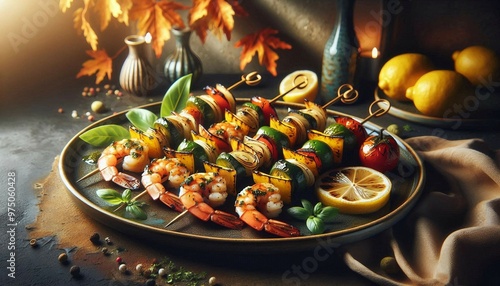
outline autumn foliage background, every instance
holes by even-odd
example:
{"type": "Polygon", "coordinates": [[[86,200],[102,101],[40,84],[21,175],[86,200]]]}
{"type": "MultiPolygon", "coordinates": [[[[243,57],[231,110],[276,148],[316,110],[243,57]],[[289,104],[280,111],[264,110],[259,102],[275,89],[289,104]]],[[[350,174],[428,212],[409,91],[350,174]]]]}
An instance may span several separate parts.
{"type": "MultiPolygon", "coordinates": [[[[164,44],[171,39],[171,30],[188,28],[195,32],[203,45],[210,33],[219,40],[231,40],[235,22],[235,17],[246,17],[249,13],[235,0],[193,0],[191,7],[175,1],[161,0],[82,0],[77,3],[72,0],[60,0],[59,6],[62,12],[66,12],[73,5],[81,5],[73,14],[74,27],[78,33],[82,34],[91,49],[86,52],[91,59],[85,61],[77,77],[96,75],[96,85],[106,78],[111,79],[113,70],[113,60],[125,49],[123,48],[110,56],[105,48],[100,46],[98,32],[106,30],[111,21],[115,20],[126,26],[134,25],[138,35],[145,35],[149,33],[152,37],[152,47],[157,58],[161,57],[164,52],[164,44]],[[187,11],[185,18],[181,15],[180,11],[187,11]]],[[[237,41],[233,47],[242,49],[240,56],[240,69],[243,71],[256,55],[260,65],[265,67],[273,76],[277,75],[277,62],[279,58],[276,49],[292,49],[291,45],[277,38],[278,30],[267,27],[245,36],[237,41]]]]}

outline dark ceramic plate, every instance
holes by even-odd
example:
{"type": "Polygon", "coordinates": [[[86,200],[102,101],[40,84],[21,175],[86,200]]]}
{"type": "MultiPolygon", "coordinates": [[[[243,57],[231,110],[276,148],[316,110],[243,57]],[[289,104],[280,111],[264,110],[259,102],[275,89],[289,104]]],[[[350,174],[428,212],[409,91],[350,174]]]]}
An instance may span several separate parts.
{"type": "MultiPolygon", "coordinates": [[[[448,112],[442,118],[428,116],[424,115],[418,111],[412,101],[400,101],[389,98],[381,89],[375,88],[375,100],[383,99],[387,100],[391,103],[391,107],[388,113],[396,117],[413,122],[433,127],[445,128],[454,130],[465,129],[497,129],[500,125],[500,94],[495,93],[476,96],[467,97],[465,101],[459,105],[457,110],[448,112]]],[[[381,108],[388,107],[382,101],[379,105],[381,108]]]]}
{"type": "MultiPolygon", "coordinates": [[[[414,150],[396,135],[395,137],[402,151],[398,171],[388,174],[393,184],[390,202],[379,211],[368,215],[339,215],[334,223],[328,224],[326,233],[316,235],[309,235],[304,223],[288,218],[285,211],[279,219],[301,228],[302,237],[280,238],[245,227],[241,230],[226,229],[210,222],[203,222],[189,214],[165,229],[164,225],[178,214],[158,201],[153,201],[146,195],[139,199],[146,203],[147,220],[136,220],[122,212],[113,212],[114,207],[110,207],[106,202],[96,195],[96,190],[103,188],[112,188],[120,191],[119,186],[102,180],[100,174],[96,174],[89,178],[77,183],[78,179],[95,167],[82,162],[82,157],[89,154],[96,149],[78,138],[85,131],[104,124],[118,124],[128,127],[129,123],[124,111],[95,122],[74,136],[62,150],[59,166],[61,178],[79,208],[92,218],[125,234],[173,246],[224,252],[242,253],[249,252],[292,252],[312,249],[320,243],[328,243],[335,246],[364,239],[388,228],[405,216],[416,202],[422,190],[424,182],[424,167],[414,150]]],[[[295,104],[276,102],[275,105],[282,119],[288,108],[304,108],[303,104],[295,104]]],[[[159,114],[160,102],[140,107],[159,114]]],[[[365,127],[369,130],[377,130],[381,127],[366,122],[365,127]]],[[[224,210],[234,212],[231,208],[233,198],[229,198],[224,210]]],[[[328,110],[329,121],[333,122],[332,116],[345,115],[328,110]]],[[[238,104],[249,100],[239,99],[238,104]]]]}

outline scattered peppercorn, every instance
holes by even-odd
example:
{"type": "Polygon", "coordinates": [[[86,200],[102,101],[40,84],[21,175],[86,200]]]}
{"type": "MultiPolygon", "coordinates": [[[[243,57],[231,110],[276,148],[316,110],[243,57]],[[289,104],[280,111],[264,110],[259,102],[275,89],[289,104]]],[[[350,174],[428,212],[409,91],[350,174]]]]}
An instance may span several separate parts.
{"type": "Polygon", "coordinates": [[[155,286],[156,284],[155,280],[153,279],[148,279],[145,284],[147,286],[155,286]]]}
{"type": "Polygon", "coordinates": [[[100,243],[100,235],[97,233],[95,233],[90,236],[90,241],[95,245],[99,245],[100,243]]]}
{"type": "Polygon", "coordinates": [[[80,267],[75,265],[71,267],[70,270],[70,274],[74,277],[79,277],[80,275],[80,267]]]}
{"type": "Polygon", "coordinates": [[[210,277],[208,282],[210,286],[211,285],[215,285],[217,283],[216,279],[217,278],[213,276],[211,277],[210,277]]]}
{"type": "Polygon", "coordinates": [[[143,265],[141,264],[137,264],[136,267],[136,271],[140,273],[141,273],[143,269],[143,265]]]}
{"type": "Polygon", "coordinates": [[[58,261],[62,264],[67,264],[68,262],[68,257],[66,253],[61,253],[58,257],[58,261]]]}
{"type": "Polygon", "coordinates": [[[159,269],[158,270],[158,274],[161,278],[161,276],[165,276],[167,272],[166,272],[165,268],[161,268],[159,269]]]}
{"type": "Polygon", "coordinates": [[[95,119],[96,118],[92,115],[90,115],[87,117],[88,121],[89,121],[93,122],[95,119]]]}
{"type": "Polygon", "coordinates": [[[121,257],[117,257],[115,261],[116,261],[117,264],[119,264],[123,263],[123,259],[121,257]]]}
{"type": "Polygon", "coordinates": [[[381,260],[380,265],[380,266],[384,272],[391,275],[398,274],[400,270],[400,268],[395,259],[396,258],[390,257],[385,257],[381,260]]]}
{"type": "Polygon", "coordinates": [[[118,268],[121,273],[126,273],[128,269],[127,268],[126,264],[122,263],[124,264],[120,264],[118,268]]]}
{"type": "Polygon", "coordinates": [[[78,118],[78,114],[76,110],[73,110],[71,115],[73,119],[74,118],[78,118]]]}
{"type": "Polygon", "coordinates": [[[31,239],[29,243],[31,247],[35,248],[36,247],[38,246],[38,243],[36,239],[31,239]]]}
{"type": "Polygon", "coordinates": [[[64,113],[64,112],[63,108],[58,108],[58,113],[64,113]]]}
{"type": "Polygon", "coordinates": [[[105,241],[108,245],[112,245],[113,243],[109,237],[107,237],[106,236],[105,241]]]}
{"type": "Polygon", "coordinates": [[[109,254],[108,249],[109,248],[103,247],[101,250],[101,251],[104,255],[108,255],[109,254]]]}

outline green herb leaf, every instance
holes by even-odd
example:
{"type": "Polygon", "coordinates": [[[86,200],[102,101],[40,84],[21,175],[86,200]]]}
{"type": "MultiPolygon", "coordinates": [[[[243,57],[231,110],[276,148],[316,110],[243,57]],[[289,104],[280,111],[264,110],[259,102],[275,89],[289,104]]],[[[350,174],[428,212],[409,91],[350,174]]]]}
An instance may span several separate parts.
{"type": "Polygon", "coordinates": [[[306,209],[305,208],[296,206],[297,207],[292,207],[288,208],[287,212],[293,217],[300,220],[304,220],[305,221],[308,217],[312,215],[313,214],[306,209]]]}
{"type": "Polygon", "coordinates": [[[329,222],[333,222],[335,218],[338,213],[338,208],[336,208],[331,206],[327,206],[321,209],[321,210],[316,216],[321,219],[326,223],[329,222]]]}
{"type": "Polygon", "coordinates": [[[131,196],[132,194],[130,189],[125,189],[121,196],[122,200],[125,202],[130,202],[131,198],[131,196]]]}
{"type": "Polygon", "coordinates": [[[317,216],[321,211],[323,207],[322,203],[320,202],[318,202],[314,207],[313,211],[313,215],[317,216]]]}
{"type": "Polygon", "coordinates": [[[126,211],[130,213],[134,218],[138,219],[143,220],[147,219],[147,214],[137,205],[133,203],[126,205],[126,211]]]}
{"type": "Polygon", "coordinates": [[[149,128],[154,126],[154,123],[157,119],[158,118],[156,114],[146,109],[138,108],[134,109],[132,109],[126,113],[126,116],[131,123],[140,130],[145,131],[149,128]]]}
{"type": "Polygon", "coordinates": [[[120,204],[124,202],[122,198],[122,194],[112,189],[100,189],[96,191],[96,194],[101,198],[112,205],[116,205],[120,204]]]}
{"type": "Polygon", "coordinates": [[[309,213],[313,214],[313,207],[312,205],[308,200],[302,199],[301,202],[303,206],[309,213]]]}
{"type": "Polygon", "coordinates": [[[312,234],[319,234],[324,232],[324,223],[322,219],[312,216],[307,219],[306,224],[307,227],[312,234]]]}
{"type": "Polygon", "coordinates": [[[96,147],[100,147],[108,145],[115,141],[123,139],[127,139],[131,137],[128,130],[122,126],[113,124],[108,125],[104,125],[93,128],[85,132],[79,136],[79,138],[91,145],[96,147]]]}
{"type": "Polygon", "coordinates": [[[187,99],[189,98],[192,75],[191,73],[180,78],[173,83],[167,91],[162,101],[160,113],[160,117],[162,117],[170,115],[172,111],[180,112],[185,107],[187,99]]]}

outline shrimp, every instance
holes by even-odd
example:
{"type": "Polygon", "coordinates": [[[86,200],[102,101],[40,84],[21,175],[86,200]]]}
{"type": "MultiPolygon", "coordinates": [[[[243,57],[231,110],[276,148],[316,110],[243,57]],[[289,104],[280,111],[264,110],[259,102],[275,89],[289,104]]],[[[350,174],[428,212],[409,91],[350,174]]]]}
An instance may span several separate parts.
{"type": "Polygon", "coordinates": [[[167,187],[174,188],[178,188],[185,179],[189,176],[189,172],[186,166],[177,158],[167,158],[163,158],[153,159],[150,164],[145,167],[142,176],[141,181],[150,196],[155,200],[159,199],[165,204],[176,211],[180,212],[184,209],[183,205],[178,196],[166,190],[165,186],[161,183],[166,182],[167,187]]]}
{"type": "Polygon", "coordinates": [[[229,142],[229,139],[233,137],[242,140],[245,135],[246,135],[241,128],[237,125],[231,122],[224,121],[222,122],[216,123],[210,126],[208,130],[211,133],[222,138],[227,142],[229,142]]]}
{"type": "Polygon", "coordinates": [[[283,204],[279,189],[271,183],[257,183],[243,189],[237,196],[235,203],[235,209],[240,217],[240,219],[253,228],[259,231],[265,230],[267,232],[282,237],[300,236],[300,230],[284,222],[269,218],[275,218],[282,212],[283,204]]]}
{"type": "Polygon", "coordinates": [[[148,148],[141,140],[135,139],[122,139],[122,140],[114,142],[106,148],[103,151],[98,161],[98,168],[102,175],[105,181],[112,181],[120,186],[134,190],[139,188],[140,184],[138,179],[131,175],[118,171],[117,166],[119,162],[122,162],[122,166],[123,170],[132,171],[130,172],[140,173],[149,162],[148,152],[148,148]]]}
{"type": "Polygon", "coordinates": [[[222,205],[226,200],[228,194],[226,190],[226,182],[224,178],[217,173],[211,172],[206,173],[196,173],[191,175],[184,181],[180,187],[179,196],[181,201],[186,209],[192,214],[202,220],[206,221],[210,220],[220,225],[234,229],[241,229],[244,224],[237,216],[218,210],[214,210],[214,208],[222,205]]]}

